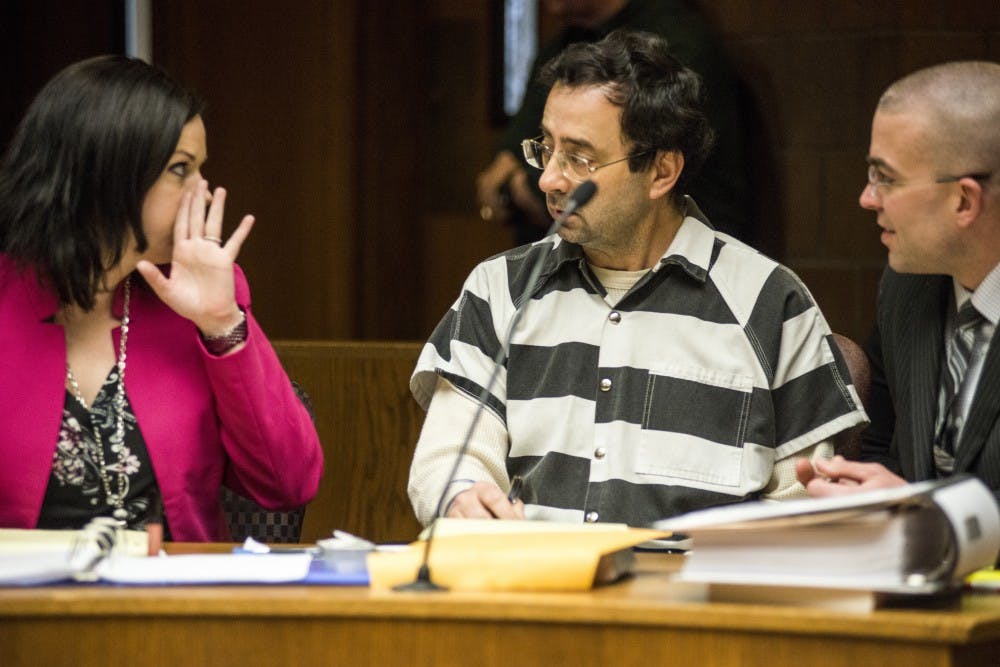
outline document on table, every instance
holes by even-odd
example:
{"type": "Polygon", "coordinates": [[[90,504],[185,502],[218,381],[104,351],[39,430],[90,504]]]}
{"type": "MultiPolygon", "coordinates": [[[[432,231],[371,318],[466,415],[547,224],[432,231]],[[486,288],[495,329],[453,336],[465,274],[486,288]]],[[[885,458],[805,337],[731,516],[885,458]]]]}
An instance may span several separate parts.
{"type": "Polygon", "coordinates": [[[200,554],[148,557],[145,532],[127,530],[103,523],[88,526],[82,530],[36,530],[0,529],[0,585],[22,586],[74,581],[145,585],[251,583],[284,583],[303,581],[308,574],[313,560],[310,553],[286,554],[200,554]]]}
{"type": "MultiPolygon", "coordinates": [[[[588,590],[598,583],[606,583],[628,573],[633,561],[631,547],[669,534],[663,531],[633,528],[620,524],[587,524],[550,522],[440,519],[430,550],[429,563],[434,581],[456,590],[522,591],[557,590],[588,590]]],[[[412,543],[409,549],[394,553],[373,553],[367,558],[372,588],[383,589],[412,580],[423,557],[425,541],[412,543]]]]}
{"type": "Polygon", "coordinates": [[[304,580],[309,572],[313,557],[307,553],[295,554],[192,554],[139,558],[107,558],[94,569],[100,581],[122,584],[157,585],[264,583],[290,583],[304,580]]]}

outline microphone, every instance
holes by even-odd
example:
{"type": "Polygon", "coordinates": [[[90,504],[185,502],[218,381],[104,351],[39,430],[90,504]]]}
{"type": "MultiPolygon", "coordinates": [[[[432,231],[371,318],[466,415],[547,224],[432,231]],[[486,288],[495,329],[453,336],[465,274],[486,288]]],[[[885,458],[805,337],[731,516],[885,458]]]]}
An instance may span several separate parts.
{"type": "MultiPolygon", "coordinates": [[[[443,591],[448,589],[432,581],[429,565],[429,557],[438,518],[442,515],[449,488],[453,484],[462,460],[467,453],[472,436],[485,408],[486,402],[498,377],[501,366],[508,353],[511,337],[535,288],[542,269],[544,254],[540,253],[533,265],[524,289],[518,302],[521,304],[514,313],[502,343],[493,360],[494,368],[487,383],[478,396],[476,412],[463,440],[438,501],[434,520],[430,525],[424,548],[423,556],[414,581],[393,587],[397,591],[443,591]]],[[[578,185],[570,195],[562,212],[555,218],[546,235],[554,234],[561,228],[570,215],[590,200],[596,192],[597,188],[596,184],[589,180],[578,185]]]]}
{"type": "MultiPolygon", "coordinates": [[[[547,236],[557,232],[571,215],[579,208],[587,203],[593,197],[597,190],[596,184],[590,179],[580,184],[569,196],[565,208],[560,215],[556,217],[546,234],[547,236]]],[[[535,287],[535,282],[541,269],[541,262],[536,262],[522,298],[522,304],[524,298],[528,297],[535,287]]]]}

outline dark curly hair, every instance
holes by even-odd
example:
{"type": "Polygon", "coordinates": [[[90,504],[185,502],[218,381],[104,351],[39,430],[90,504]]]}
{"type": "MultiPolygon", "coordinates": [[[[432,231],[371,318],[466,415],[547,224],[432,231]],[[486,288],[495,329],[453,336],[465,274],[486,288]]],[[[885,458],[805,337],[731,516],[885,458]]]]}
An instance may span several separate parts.
{"type": "Polygon", "coordinates": [[[621,131],[624,138],[632,142],[634,155],[627,163],[632,172],[648,169],[656,159],[656,151],[679,151],[684,157],[684,168],[674,189],[674,193],[683,194],[709,155],[714,142],[714,134],[705,111],[705,91],[702,79],[672,56],[666,40],[654,34],[638,31],[616,30],[597,43],[574,43],[544,65],[539,75],[539,82],[548,87],[558,84],[572,88],[596,86],[604,88],[609,102],[622,108],[621,131]]]}
{"type": "Polygon", "coordinates": [[[202,111],[201,101],[158,69],[142,61],[122,56],[101,56],[72,64],[53,77],[36,96],[18,127],[0,166],[0,251],[11,257],[20,267],[33,269],[41,282],[55,291],[61,304],[76,304],[89,310],[106,271],[119,262],[130,238],[134,238],[141,253],[147,246],[141,216],[143,200],[171,157],[184,125],[202,111]]]}

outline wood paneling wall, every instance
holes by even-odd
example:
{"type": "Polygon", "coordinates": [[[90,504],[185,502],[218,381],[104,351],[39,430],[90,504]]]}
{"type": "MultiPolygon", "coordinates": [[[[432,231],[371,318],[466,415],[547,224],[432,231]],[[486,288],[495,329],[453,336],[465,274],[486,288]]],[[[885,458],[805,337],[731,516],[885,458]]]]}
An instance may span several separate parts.
{"type": "Polygon", "coordinates": [[[418,128],[426,112],[427,53],[430,45],[423,27],[426,23],[424,2],[401,2],[390,0],[365,0],[359,13],[360,54],[359,85],[354,92],[359,111],[358,122],[351,139],[357,142],[359,211],[355,223],[360,264],[355,285],[357,332],[367,338],[423,338],[417,322],[422,309],[425,278],[420,248],[423,195],[420,177],[428,162],[437,158],[427,148],[418,128]]]}
{"type": "Polygon", "coordinates": [[[248,211],[258,220],[238,260],[247,271],[253,290],[255,312],[271,336],[308,338],[357,336],[354,307],[363,276],[358,258],[359,234],[364,228],[359,213],[358,164],[362,146],[358,138],[359,44],[355,3],[305,0],[288,3],[237,0],[177,1],[154,3],[153,60],[206,99],[209,160],[204,170],[211,183],[227,187],[227,231],[248,211]]]}
{"type": "MultiPolygon", "coordinates": [[[[154,60],[208,99],[209,178],[230,188],[229,225],[244,212],[255,212],[259,221],[240,258],[252,281],[256,313],[271,336],[289,338],[424,339],[458,293],[463,279],[476,262],[509,246],[508,233],[479,220],[474,200],[474,176],[489,161],[499,128],[490,125],[488,72],[493,50],[491,1],[298,0],[292,4],[257,0],[172,0],[154,5],[154,60]]],[[[746,88],[751,108],[752,170],[757,176],[757,239],[764,249],[796,269],[813,291],[835,329],[861,339],[871,326],[876,280],[885,257],[870,214],[857,207],[872,108],[883,86],[918,67],[957,58],[1000,58],[1000,13],[993,2],[978,0],[864,3],[840,0],[701,0],[698,4],[715,27],[746,88]]],[[[118,1],[22,0],[0,5],[0,59],[11,94],[0,99],[0,133],[20,115],[28,98],[54,70],[74,59],[120,45],[118,1]]],[[[545,34],[556,30],[551,21],[541,21],[545,34]]]]}
{"type": "Polygon", "coordinates": [[[1000,60],[1000,6],[986,0],[898,0],[879,2],[848,0],[811,0],[802,3],[783,0],[702,0],[698,3],[718,33],[749,93],[754,118],[752,139],[759,146],[752,163],[753,172],[765,175],[758,197],[758,237],[770,238],[767,249],[779,248],[778,258],[795,270],[810,288],[834,330],[862,340],[873,324],[878,279],[886,260],[873,213],[860,208],[857,201],[863,186],[871,120],[877,99],[891,82],[919,68],[952,60],[969,59],[1000,60]]]}
{"type": "Polygon", "coordinates": [[[489,80],[491,48],[490,2],[465,2],[461,0],[438,0],[432,4],[424,39],[427,79],[424,95],[426,113],[417,120],[427,149],[420,167],[422,204],[420,252],[424,269],[423,309],[418,318],[418,338],[425,338],[457,297],[463,281],[476,263],[509,247],[511,235],[505,230],[480,219],[475,201],[475,174],[491,161],[497,128],[490,125],[490,89],[489,80]]]}

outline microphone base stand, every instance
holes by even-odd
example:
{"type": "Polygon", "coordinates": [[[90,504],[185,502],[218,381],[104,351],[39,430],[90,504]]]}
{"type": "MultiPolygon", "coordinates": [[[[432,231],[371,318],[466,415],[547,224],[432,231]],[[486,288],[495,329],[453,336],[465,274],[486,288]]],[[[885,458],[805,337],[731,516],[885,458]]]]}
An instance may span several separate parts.
{"type": "Polygon", "coordinates": [[[439,585],[432,581],[429,566],[425,563],[420,566],[415,580],[405,584],[399,584],[393,587],[393,590],[399,592],[438,592],[449,591],[448,587],[439,585]]]}
{"type": "Polygon", "coordinates": [[[438,585],[432,581],[429,564],[429,560],[430,550],[437,524],[436,520],[431,523],[429,533],[424,543],[424,547],[421,562],[415,579],[411,582],[394,586],[393,590],[399,592],[441,592],[449,590],[446,586],[438,585]]]}

